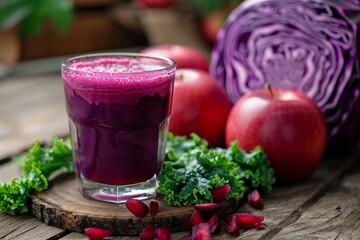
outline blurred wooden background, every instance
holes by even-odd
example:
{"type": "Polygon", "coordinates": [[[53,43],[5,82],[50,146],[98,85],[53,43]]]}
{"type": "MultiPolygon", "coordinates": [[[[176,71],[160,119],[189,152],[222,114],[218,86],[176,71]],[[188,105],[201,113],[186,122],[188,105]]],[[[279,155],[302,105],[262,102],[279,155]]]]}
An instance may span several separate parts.
{"type": "Polygon", "coordinates": [[[33,37],[26,37],[21,39],[21,51],[20,60],[26,60],[53,56],[93,51],[98,51],[106,49],[115,49],[134,46],[147,45],[146,35],[141,33],[132,31],[118,24],[111,14],[111,10],[115,5],[124,4],[131,4],[131,1],[121,0],[74,0],[75,14],[70,30],[65,34],[60,35],[55,31],[50,23],[45,24],[40,35],[33,37]]]}
{"type": "Polygon", "coordinates": [[[194,15],[190,12],[183,9],[181,4],[165,9],[154,9],[144,8],[137,5],[131,0],[74,0],[75,14],[70,30],[65,34],[61,35],[54,30],[50,22],[44,24],[42,32],[36,36],[21,38],[21,48],[20,61],[25,60],[71,54],[99,51],[110,49],[118,49],[137,46],[155,45],[165,43],[181,44],[191,46],[198,49],[208,56],[210,51],[209,47],[203,40],[198,28],[194,15]]]}

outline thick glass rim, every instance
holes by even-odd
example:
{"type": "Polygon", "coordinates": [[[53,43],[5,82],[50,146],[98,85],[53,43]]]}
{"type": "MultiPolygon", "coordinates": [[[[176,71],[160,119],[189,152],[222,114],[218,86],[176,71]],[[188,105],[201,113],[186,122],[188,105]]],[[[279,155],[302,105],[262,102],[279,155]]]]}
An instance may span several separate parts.
{"type": "MultiPolygon", "coordinates": [[[[165,62],[169,64],[168,66],[164,66],[157,69],[148,70],[144,70],[137,73],[151,73],[169,70],[177,68],[176,67],[176,63],[172,60],[168,58],[156,55],[145,54],[139,53],[131,53],[127,52],[121,53],[123,52],[115,53],[107,53],[103,52],[105,53],[101,53],[83,54],[68,58],[62,61],[61,65],[61,69],[63,70],[65,69],[73,71],[80,72],[95,74],[103,74],[105,75],[109,73],[103,72],[98,72],[88,71],[74,67],[71,67],[69,64],[70,62],[73,63],[77,60],[85,59],[106,58],[116,57],[133,58],[131,59],[142,58],[151,59],[165,62]]],[[[133,72],[123,72],[119,73],[112,73],[112,75],[127,75],[135,73],[133,72]]]]}

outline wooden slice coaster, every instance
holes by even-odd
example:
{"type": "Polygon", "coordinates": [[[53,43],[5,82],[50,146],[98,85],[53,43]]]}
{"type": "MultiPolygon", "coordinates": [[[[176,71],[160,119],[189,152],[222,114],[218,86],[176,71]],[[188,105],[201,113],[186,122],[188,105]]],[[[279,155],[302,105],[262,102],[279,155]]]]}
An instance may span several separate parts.
{"type": "MultiPolygon", "coordinates": [[[[154,218],[149,215],[143,218],[136,217],[127,210],[124,204],[118,204],[102,202],[84,198],[78,190],[73,175],[66,175],[58,178],[52,182],[48,190],[33,195],[30,200],[30,212],[40,220],[48,224],[71,231],[82,232],[85,228],[92,227],[96,227],[113,230],[115,235],[137,235],[146,227],[152,225],[166,227],[172,232],[186,231],[186,224],[189,217],[194,211],[194,206],[175,207],[167,205],[159,195],[155,200],[159,202],[159,209],[158,214],[154,218]]],[[[224,217],[236,211],[239,207],[239,202],[224,203],[218,213],[220,217],[224,217]]],[[[151,200],[143,201],[148,205],[151,200]]]]}

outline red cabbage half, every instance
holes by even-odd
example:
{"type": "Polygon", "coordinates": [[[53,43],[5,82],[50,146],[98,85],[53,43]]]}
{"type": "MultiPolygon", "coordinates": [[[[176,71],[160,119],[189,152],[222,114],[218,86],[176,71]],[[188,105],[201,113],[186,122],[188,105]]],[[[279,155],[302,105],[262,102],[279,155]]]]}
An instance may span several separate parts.
{"type": "Polygon", "coordinates": [[[223,84],[230,98],[234,102],[241,96],[251,90],[264,87],[265,83],[269,83],[274,87],[282,87],[300,90],[304,92],[316,102],[322,111],[327,121],[329,136],[328,147],[339,150],[348,150],[357,146],[360,138],[360,71],[359,67],[360,45],[359,31],[360,23],[360,2],[355,0],[247,0],[233,11],[218,34],[216,43],[213,50],[210,68],[211,74],[223,84]]]}

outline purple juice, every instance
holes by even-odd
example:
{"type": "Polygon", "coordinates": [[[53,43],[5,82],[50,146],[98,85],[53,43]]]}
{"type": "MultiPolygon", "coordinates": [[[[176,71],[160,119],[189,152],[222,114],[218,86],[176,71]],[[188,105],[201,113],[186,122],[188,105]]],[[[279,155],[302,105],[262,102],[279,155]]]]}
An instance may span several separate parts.
{"type": "Polygon", "coordinates": [[[142,56],[138,57],[131,55],[126,57],[115,55],[108,56],[90,55],[71,59],[65,62],[67,67],[63,67],[62,73],[64,85],[66,102],[66,108],[69,118],[71,135],[73,143],[73,151],[78,177],[81,180],[110,185],[126,185],[144,182],[157,177],[161,171],[163,166],[165,144],[171,107],[171,102],[175,67],[171,61],[164,59],[149,58],[142,56]]]}

